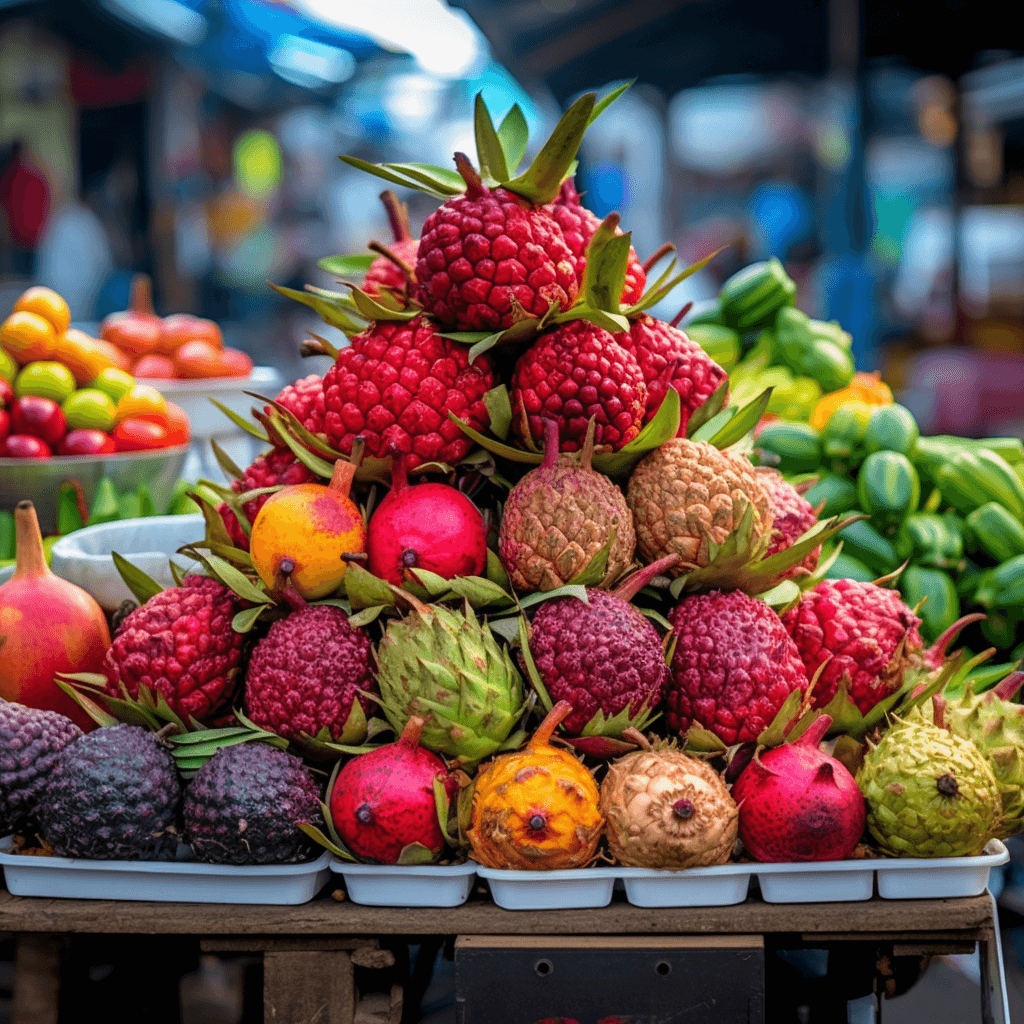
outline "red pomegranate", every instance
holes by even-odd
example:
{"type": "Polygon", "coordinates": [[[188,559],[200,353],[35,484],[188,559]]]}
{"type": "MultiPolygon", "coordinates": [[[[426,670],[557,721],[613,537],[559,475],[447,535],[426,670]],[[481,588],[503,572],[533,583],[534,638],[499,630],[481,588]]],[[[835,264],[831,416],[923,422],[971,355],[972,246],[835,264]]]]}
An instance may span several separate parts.
{"type": "Polygon", "coordinates": [[[392,489],[374,513],[369,523],[367,548],[369,572],[398,586],[405,582],[405,568],[424,569],[449,579],[459,576],[481,575],[486,567],[487,555],[486,531],[481,514],[472,501],[456,488],[440,483],[423,483],[410,487],[403,459],[395,459],[392,474],[392,489]]]}

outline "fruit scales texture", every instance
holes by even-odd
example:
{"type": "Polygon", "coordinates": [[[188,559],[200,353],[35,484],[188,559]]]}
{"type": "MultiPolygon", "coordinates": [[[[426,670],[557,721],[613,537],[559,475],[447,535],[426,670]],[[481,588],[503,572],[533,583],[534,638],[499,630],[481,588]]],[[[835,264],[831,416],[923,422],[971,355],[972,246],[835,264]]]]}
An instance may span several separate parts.
{"type": "Polygon", "coordinates": [[[241,607],[235,595],[221,583],[208,577],[187,576],[181,587],[168,587],[124,618],[105,656],[103,669],[107,677],[106,689],[112,696],[123,697],[122,685],[133,700],[138,698],[140,685],[148,688],[154,696],[163,696],[172,710],[183,718],[207,719],[230,706],[239,676],[245,636],[232,630],[232,619],[241,607]]]}
{"type": "Polygon", "coordinates": [[[826,707],[844,679],[851,699],[863,715],[900,686],[912,655],[920,650],[922,642],[918,629],[920,621],[901,600],[897,592],[874,584],[845,579],[822,581],[783,616],[783,623],[795,642],[809,677],[825,664],[815,686],[813,702],[815,707],[826,707]]]}
{"type": "Polygon", "coordinates": [[[248,715],[254,723],[289,739],[304,734],[314,737],[325,728],[334,740],[341,739],[355,704],[367,715],[371,711],[372,695],[377,692],[372,643],[364,630],[350,625],[347,614],[341,609],[330,605],[312,605],[295,611],[271,625],[267,634],[253,649],[246,674],[245,701],[248,715]]]}
{"type": "MultiPolygon", "coordinates": [[[[362,290],[372,297],[379,297],[386,291],[404,296],[408,287],[408,281],[404,272],[396,262],[386,256],[380,255],[373,261],[362,282],[362,290]]],[[[415,268],[418,256],[419,244],[418,239],[408,238],[391,242],[385,247],[396,257],[411,268],[415,268]]]]}
{"type": "MultiPolygon", "coordinates": [[[[267,487],[286,486],[316,481],[317,477],[287,449],[275,449],[258,456],[245,471],[241,480],[232,481],[232,489],[238,494],[267,487]]],[[[249,551],[249,538],[244,531],[237,517],[226,502],[221,502],[217,510],[234,545],[243,550],[249,551]]],[[[272,494],[262,494],[243,504],[242,509],[251,527],[259,513],[272,494]]]]}
{"type": "Polygon", "coordinates": [[[557,425],[546,442],[544,462],[524,476],[508,493],[499,530],[498,553],[516,591],[553,590],[578,575],[611,540],[605,573],[600,586],[608,586],[628,568],[633,559],[636,542],[632,516],[620,489],[605,476],[590,468],[588,450],[579,458],[572,456],[557,457],[557,425]]]}
{"type": "Polygon", "coordinates": [[[771,503],[748,460],[729,451],[720,451],[709,444],[676,437],[667,441],[638,464],[627,486],[627,501],[634,517],[638,548],[647,561],[653,561],[670,554],[679,554],[681,561],[673,571],[678,574],[690,568],[707,566],[712,559],[712,545],[723,545],[739,528],[747,509],[752,508],[753,537],[767,541],[772,524],[771,503]]]}
{"type": "Polygon", "coordinates": [[[856,778],[867,802],[867,828],[883,851],[895,856],[938,857],[975,855],[981,852],[990,838],[999,833],[1002,811],[999,790],[990,766],[974,744],[937,726],[896,721],[875,747],[870,749],[856,778]]]}
{"type": "Polygon", "coordinates": [[[172,859],[179,841],[170,830],[175,823],[182,795],[173,758],[147,730],[124,724],[95,730],[66,747],[56,759],[37,811],[43,836],[60,857],[111,860],[172,859]]]}
{"type": "Polygon", "coordinates": [[[405,323],[379,322],[355,338],[339,355],[324,377],[324,432],[336,449],[348,455],[357,436],[365,438],[367,456],[386,458],[394,452],[403,457],[408,469],[427,461],[457,462],[471,451],[473,443],[448,416],[449,411],[476,430],[485,430],[491,420],[482,396],[494,385],[493,373],[487,356],[479,356],[470,364],[467,347],[443,338],[433,324],[421,317],[405,323]]]}
{"type": "Polygon", "coordinates": [[[203,862],[228,864],[286,864],[309,860],[314,845],[297,826],[301,823],[320,824],[319,788],[312,775],[298,757],[262,743],[252,742],[223,748],[195,773],[184,794],[183,818],[185,835],[196,857],[203,862]]]}
{"type": "Polygon", "coordinates": [[[590,419],[596,419],[595,445],[618,450],[639,435],[647,402],[647,389],[641,369],[634,356],[617,343],[613,335],[592,323],[579,319],[558,327],[540,337],[518,360],[510,384],[513,426],[520,438],[537,443],[543,436],[543,422],[552,418],[558,423],[561,451],[577,451],[582,447],[590,419]]]}
{"type": "Polygon", "coordinates": [[[553,702],[566,699],[574,709],[562,724],[567,732],[578,735],[598,713],[609,719],[627,709],[631,718],[659,703],[669,680],[660,637],[652,623],[633,604],[605,591],[587,588],[588,604],[570,597],[544,602],[533,616],[530,649],[539,674],[553,702]]]}
{"type": "MultiPolygon", "coordinates": [[[[577,280],[582,284],[586,267],[586,250],[594,234],[601,225],[601,220],[591,211],[583,206],[571,177],[562,183],[559,194],[552,203],[543,208],[560,227],[575,262],[577,280]]],[[[646,274],[634,249],[630,246],[626,275],[620,301],[622,305],[629,306],[640,301],[646,284],[646,274]]],[[[616,228],[616,234],[622,235],[621,228],[616,228]]]]}
{"type": "Polygon", "coordinates": [[[761,601],[737,591],[686,596],[668,615],[677,640],[670,668],[671,679],[666,697],[666,716],[669,726],[683,737],[692,724],[713,732],[727,745],[756,741],[760,733],[769,726],[791,692],[807,690],[808,679],[796,647],[775,612],[761,601]]]}
{"type": "Polygon", "coordinates": [[[512,326],[522,315],[540,318],[552,304],[559,310],[570,307],[578,291],[575,262],[560,227],[549,215],[503,187],[490,190],[471,181],[465,193],[450,199],[425,219],[416,261],[417,297],[423,308],[444,325],[470,331],[500,331],[512,326]]]}
{"type": "Polygon", "coordinates": [[[0,699],[0,836],[26,828],[32,828],[35,811],[51,771],[61,751],[82,736],[82,730],[69,719],[57,712],[40,710],[0,699]]]}
{"type": "Polygon", "coordinates": [[[323,429],[324,407],[323,378],[316,374],[310,374],[284,387],[276,397],[276,401],[290,411],[306,429],[313,433],[320,433],[323,429]]]}
{"type": "Polygon", "coordinates": [[[736,842],[738,814],[736,804],[712,766],[671,746],[630,753],[612,763],[602,783],[600,809],[606,820],[606,834],[611,852],[617,863],[628,866],[674,870],[726,863],[736,842]]]}
{"type": "MultiPolygon", "coordinates": [[[[771,543],[765,554],[766,558],[791,547],[803,534],[817,523],[818,519],[813,507],[777,470],[760,467],[757,471],[758,479],[768,495],[772,511],[772,524],[771,543]]],[[[792,578],[812,572],[816,568],[821,550],[819,545],[798,564],[787,572],[787,578],[792,578]]]]}
{"type": "Polygon", "coordinates": [[[677,435],[684,438],[691,415],[706,402],[720,385],[727,380],[727,373],[682,331],[645,313],[631,322],[630,332],[613,335],[616,341],[635,356],[648,390],[643,423],[649,422],[658,411],[669,387],[675,388],[680,398],[680,422],[677,435]]]}

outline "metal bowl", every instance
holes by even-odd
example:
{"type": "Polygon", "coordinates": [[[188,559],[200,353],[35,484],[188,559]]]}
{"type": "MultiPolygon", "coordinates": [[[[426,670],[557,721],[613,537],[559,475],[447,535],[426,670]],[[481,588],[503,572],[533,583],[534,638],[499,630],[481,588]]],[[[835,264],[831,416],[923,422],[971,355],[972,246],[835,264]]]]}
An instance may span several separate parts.
{"type": "Polygon", "coordinates": [[[27,499],[33,501],[42,533],[55,533],[60,486],[64,481],[75,480],[81,485],[87,502],[91,503],[100,479],[108,476],[119,493],[134,491],[142,482],[147,485],[158,510],[162,511],[170,500],[174,486],[179,478],[189,450],[188,444],[151,451],[91,456],[59,456],[48,459],[24,459],[0,458],[0,508],[13,510],[18,502],[27,499]]]}

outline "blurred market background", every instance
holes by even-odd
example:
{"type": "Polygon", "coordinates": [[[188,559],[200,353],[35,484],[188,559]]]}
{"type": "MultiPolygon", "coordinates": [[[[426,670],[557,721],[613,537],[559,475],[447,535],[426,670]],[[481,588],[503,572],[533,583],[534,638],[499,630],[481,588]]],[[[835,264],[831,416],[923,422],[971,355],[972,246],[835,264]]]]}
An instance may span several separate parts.
{"type": "MultiPolygon", "coordinates": [[[[326,367],[300,358],[300,344],[323,323],[309,311],[276,295],[265,284],[330,284],[316,260],[390,236],[376,181],[339,162],[339,152],[374,161],[420,160],[446,165],[456,150],[473,151],[472,97],[480,91],[496,118],[518,102],[537,138],[579,92],[631,79],[638,81],[587,134],[578,177],[595,213],[620,212],[642,259],[670,240],[689,263],[724,245],[725,251],[655,311],[669,319],[687,302],[710,301],[728,275],[751,261],[776,255],[799,286],[797,305],[816,318],[839,321],[852,335],[857,366],[878,370],[928,434],[1024,435],[1024,50],[1001,49],[1011,37],[998,8],[952,0],[890,4],[874,0],[795,0],[779,6],[739,0],[169,0],[0,0],[0,313],[31,283],[50,285],[68,299],[75,323],[87,329],[127,304],[133,273],[152,275],[158,313],[192,312],[221,322],[226,341],[288,380],[326,367]]],[[[885,1020],[977,1021],[977,961],[967,957],[938,964],[909,995],[886,1004],[885,1020]]],[[[1012,1004],[1024,1007],[1024,885],[1020,859],[1010,866],[1001,900],[1012,1004]]],[[[414,233],[432,206],[426,196],[410,193],[414,233]]],[[[9,980],[0,964],[0,1021],[9,980]]]]}

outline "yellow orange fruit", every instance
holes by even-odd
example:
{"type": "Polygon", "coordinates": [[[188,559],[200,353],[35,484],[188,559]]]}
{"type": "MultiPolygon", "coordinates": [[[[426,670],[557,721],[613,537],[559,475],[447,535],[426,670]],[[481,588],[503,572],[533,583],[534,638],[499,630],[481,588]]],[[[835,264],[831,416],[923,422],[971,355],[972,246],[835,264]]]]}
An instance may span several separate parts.
{"type": "Polygon", "coordinates": [[[132,357],[126,352],[122,350],[112,343],[102,338],[100,339],[93,339],[98,348],[111,361],[111,365],[118,369],[126,372],[130,371],[132,363],[132,357]]]}
{"type": "Polygon", "coordinates": [[[166,399],[153,387],[143,384],[137,384],[120,399],[117,405],[116,421],[120,422],[126,419],[142,419],[157,423],[166,428],[168,424],[168,409],[166,399]]]}
{"type": "Polygon", "coordinates": [[[57,358],[72,371],[78,388],[84,388],[94,380],[101,371],[115,365],[109,356],[99,345],[96,340],[79,330],[71,328],[57,338],[57,358]]]}
{"type": "Polygon", "coordinates": [[[0,343],[9,354],[22,365],[31,362],[52,359],[57,351],[57,336],[53,326],[49,321],[37,313],[28,311],[15,311],[0,326],[0,343]]]}
{"type": "Polygon", "coordinates": [[[46,319],[52,326],[56,334],[60,334],[68,329],[71,319],[70,309],[63,297],[53,290],[42,286],[34,286],[25,291],[14,304],[13,311],[32,312],[46,319]]]}

